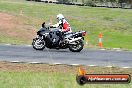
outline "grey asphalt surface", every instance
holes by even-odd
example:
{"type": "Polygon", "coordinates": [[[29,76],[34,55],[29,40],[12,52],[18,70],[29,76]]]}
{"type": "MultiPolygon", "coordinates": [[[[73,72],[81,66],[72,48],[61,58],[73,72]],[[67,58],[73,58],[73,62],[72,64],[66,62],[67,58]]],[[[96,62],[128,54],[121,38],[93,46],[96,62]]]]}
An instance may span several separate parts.
{"type": "Polygon", "coordinates": [[[132,67],[132,51],[122,51],[104,50],[86,49],[85,49],[80,52],[71,52],[67,49],[61,50],[49,49],[45,49],[42,51],[37,51],[32,48],[32,46],[16,45],[0,45],[0,61],[14,61],[31,62],[39,62],[52,64],[53,63],[71,64],[76,64],[89,65],[106,66],[110,66],[127,67],[132,67]]]}

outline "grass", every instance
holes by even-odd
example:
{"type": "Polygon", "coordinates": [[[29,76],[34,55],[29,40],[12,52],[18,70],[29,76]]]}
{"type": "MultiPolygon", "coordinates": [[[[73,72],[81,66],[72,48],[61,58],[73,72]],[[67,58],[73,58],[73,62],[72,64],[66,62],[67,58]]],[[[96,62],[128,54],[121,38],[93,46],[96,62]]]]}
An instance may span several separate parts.
{"type": "MultiPolygon", "coordinates": [[[[60,65],[56,65],[38,64],[30,64],[18,63],[20,64],[14,63],[0,62],[0,67],[1,65],[0,72],[0,87],[3,88],[130,88],[132,87],[132,83],[128,84],[87,84],[83,86],[78,85],[76,82],[76,77],[78,66],[74,66],[60,65]]],[[[132,69],[126,68],[119,68],[115,67],[111,68],[97,67],[91,67],[83,66],[87,71],[87,73],[91,73],[102,74],[114,73],[121,74],[121,73],[132,74],[132,69]]]]}
{"type": "Polygon", "coordinates": [[[29,72],[20,72],[22,73],[18,72],[0,72],[1,78],[0,76],[1,80],[0,82],[1,88],[131,88],[132,86],[132,84],[112,84],[114,85],[110,84],[86,84],[83,86],[78,85],[76,82],[76,76],[72,74],[67,73],[69,74],[53,73],[47,73],[41,72],[43,73],[39,72],[41,73],[37,72],[38,73],[29,72]]]}
{"type": "MultiPolygon", "coordinates": [[[[16,44],[25,44],[26,41],[23,41],[16,37],[8,36],[6,36],[2,34],[0,34],[0,43],[1,43],[5,44],[3,43],[9,44],[7,43],[16,44]]],[[[28,44],[28,43],[27,42],[27,44],[28,44]]]]}
{"type": "Polygon", "coordinates": [[[88,35],[89,43],[90,44],[94,46],[97,46],[98,42],[98,36],[99,32],[102,32],[103,34],[103,47],[106,48],[115,48],[132,49],[132,18],[131,13],[132,15],[132,10],[128,9],[123,9],[115,8],[117,9],[107,8],[96,8],[90,7],[72,6],[62,5],[50,4],[46,4],[38,2],[27,2],[22,0],[19,2],[18,0],[17,2],[8,0],[9,1],[2,1],[4,0],[0,1],[0,11],[3,12],[9,13],[14,15],[19,16],[21,9],[23,12],[23,16],[28,18],[27,25],[31,25],[37,29],[40,27],[40,22],[45,21],[48,23],[51,16],[53,19],[53,23],[57,22],[56,21],[56,17],[55,17],[58,13],[62,13],[67,19],[71,25],[73,31],[82,30],[86,30],[88,35]],[[38,22],[33,20],[32,19],[32,18],[38,20],[38,22]]]}

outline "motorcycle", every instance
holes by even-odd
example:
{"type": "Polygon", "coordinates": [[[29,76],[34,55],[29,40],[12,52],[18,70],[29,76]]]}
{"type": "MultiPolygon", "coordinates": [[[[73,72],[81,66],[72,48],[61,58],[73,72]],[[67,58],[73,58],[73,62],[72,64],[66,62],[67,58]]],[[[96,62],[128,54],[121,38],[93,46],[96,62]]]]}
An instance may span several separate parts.
{"type": "Polygon", "coordinates": [[[47,27],[45,23],[45,21],[42,25],[42,26],[38,32],[37,33],[37,37],[33,39],[32,45],[34,49],[38,50],[42,50],[46,47],[50,49],[65,49],[69,48],[70,51],[75,52],[79,52],[83,49],[84,43],[83,45],[84,36],[86,35],[86,31],[82,31],[67,33],[63,33],[59,31],[59,28],[53,28],[48,25],[47,27]],[[63,37],[63,40],[60,39],[60,33],[63,37]]]}

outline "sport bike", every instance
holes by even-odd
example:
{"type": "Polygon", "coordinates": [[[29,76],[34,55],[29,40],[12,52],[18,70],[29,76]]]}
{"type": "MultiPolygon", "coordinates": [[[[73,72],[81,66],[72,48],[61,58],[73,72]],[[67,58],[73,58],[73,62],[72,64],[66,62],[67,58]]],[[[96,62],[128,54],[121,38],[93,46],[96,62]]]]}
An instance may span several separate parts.
{"type": "Polygon", "coordinates": [[[61,32],[59,28],[53,28],[48,25],[45,24],[45,21],[42,25],[42,26],[38,32],[37,33],[37,37],[33,39],[32,45],[34,49],[38,50],[42,50],[46,47],[50,49],[57,49],[57,50],[61,49],[65,49],[69,48],[70,51],[75,52],[79,52],[83,49],[84,43],[83,45],[84,36],[86,35],[86,31],[82,31],[67,33],[69,32],[61,32]]]}

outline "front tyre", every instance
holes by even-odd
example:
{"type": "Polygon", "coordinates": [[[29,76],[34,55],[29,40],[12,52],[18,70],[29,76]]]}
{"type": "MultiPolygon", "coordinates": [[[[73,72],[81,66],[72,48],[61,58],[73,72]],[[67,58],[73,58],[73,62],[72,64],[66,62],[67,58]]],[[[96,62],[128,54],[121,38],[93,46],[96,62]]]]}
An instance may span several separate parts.
{"type": "Polygon", "coordinates": [[[75,41],[75,44],[73,44],[69,46],[69,50],[73,52],[80,52],[83,48],[84,45],[82,40],[78,41],[75,41]]]}
{"type": "Polygon", "coordinates": [[[32,45],[34,49],[39,50],[43,50],[45,47],[45,41],[41,39],[37,38],[33,39],[32,45]]]}

